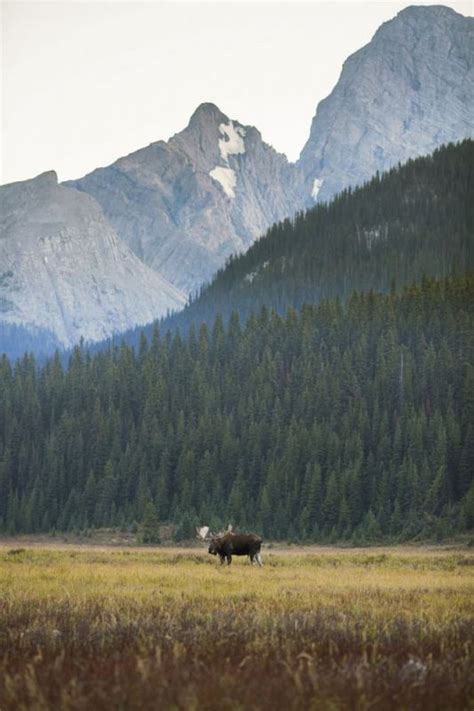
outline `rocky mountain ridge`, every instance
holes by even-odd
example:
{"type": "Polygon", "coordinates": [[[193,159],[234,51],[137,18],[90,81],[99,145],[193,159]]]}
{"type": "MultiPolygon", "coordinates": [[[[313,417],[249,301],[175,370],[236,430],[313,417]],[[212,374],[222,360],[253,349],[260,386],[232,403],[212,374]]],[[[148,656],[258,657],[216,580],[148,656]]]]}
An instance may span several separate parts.
{"type": "Polygon", "coordinates": [[[101,208],[91,196],[58,184],[55,171],[49,171],[29,180],[2,186],[0,190],[0,320],[7,324],[17,324],[55,334],[58,344],[68,348],[81,339],[95,341],[140,323],[144,324],[184,304],[183,295],[139,260],[117,237],[116,233],[104,217],[101,208]]]}

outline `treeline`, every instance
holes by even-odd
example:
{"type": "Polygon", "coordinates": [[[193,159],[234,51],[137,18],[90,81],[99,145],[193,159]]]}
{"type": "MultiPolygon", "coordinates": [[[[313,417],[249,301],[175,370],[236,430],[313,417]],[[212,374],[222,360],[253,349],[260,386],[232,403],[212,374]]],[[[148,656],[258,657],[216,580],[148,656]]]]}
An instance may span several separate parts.
{"type": "Polygon", "coordinates": [[[355,293],[346,303],[335,300],[290,311],[283,317],[264,308],[242,325],[234,312],[226,328],[218,316],[210,330],[203,324],[197,332],[191,327],[188,339],[168,333],[163,339],[156,328],[151,341],[142,338],[137,352],[125,345],[91,356],[77,347],[66,370],[57,355],[39,369],[31,355],[12,366],[5,356],[0,362],[0,531],[12,533],[133,525],[156,512],[162,522],[175,522],[180,536],[192,535],[193,523],[226,524],[262,532],[266,537],[312,540],[406,538],[424,535],[442,536],[474,528],[474,312],[474,276],[436,281],[425,279],[421,285],[385,295],[355,293]]]}
{"type": "Polygon", "coordinates": [[[54,353],[56,349],[60,348],[60,343],[53,333],[47,330],[34,327],[25,327],[20,324],[1,322],[2,300],[0,296],[0,355],[6,354],[13,361],[22,357],[25,353],[34,352],[36,357],[39,362],[43,362],[54,353]]]}
{"type": "MultiPolygon", "coordinates": [[[[164,321],[161,327],[178,329],[185,333],[190,325],[206,321],[210,326],[218,312],[226,319],[236,310],[243,321],[265,305],[283,314],[290,306],[299,309],[305,304],[338,297],[346,300],[355,290],[384,292],[420,281],[423,276],[443,277],[474,271],[474,182],[474,140],[465,140],[457,145],[451,144],[436,151],[430,156],[419,158],[375,177],[362,188],[344,191],[328,204],[321,204],[293,219],[276,224],[242,256],[233,257],[215,278],[185,310],[164,321]]],[[[137,332],[129,335],[129,343],[138,338],[137,332]]]]}

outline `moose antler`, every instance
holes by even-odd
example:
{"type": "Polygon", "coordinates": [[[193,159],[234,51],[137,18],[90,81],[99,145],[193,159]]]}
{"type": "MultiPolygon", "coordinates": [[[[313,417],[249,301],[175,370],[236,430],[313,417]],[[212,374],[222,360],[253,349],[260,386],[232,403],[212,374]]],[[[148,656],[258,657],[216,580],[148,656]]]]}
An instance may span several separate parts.
{"type": "MultiPolygon", "coordinates": [[[[229,523],[227,529],[223,529],[218,532],[220,533],[215,534],[215,537],[219,537],[218,538],[226,535],[227,534],[232,532],[233,531],[233,527],[232,524],[229,523]]],[[[214,536],[214,534],[211,534],[211,536],[214,536]]]]}
{"type": "Polygon", "coordinates": [[[200,527],[196,527],[197,538],[203,541],[207,540],[210,536],[210,531],[209,526],[204,526],[200,527]]]}
{"type": "Polygon", "coordinates": [[[233,526],[229,522],[227,529],[223,530],[216,534],[211,532],[209,526],[196,527],[196,531],[198,540],[205,541],[215,537],[218,538],[225,535],[227,533],[231,533],[233,530],[233,526]]]}

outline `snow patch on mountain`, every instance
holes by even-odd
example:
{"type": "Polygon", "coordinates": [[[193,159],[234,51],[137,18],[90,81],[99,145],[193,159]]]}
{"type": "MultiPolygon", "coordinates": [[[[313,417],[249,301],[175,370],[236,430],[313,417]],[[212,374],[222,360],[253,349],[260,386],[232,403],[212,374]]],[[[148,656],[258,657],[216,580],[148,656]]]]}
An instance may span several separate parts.
{"type": "Polygon", "coordinates": [[[213,179],[220,183],[226,195],[231,198],[235,197],[234,189],[237,181],[234,169],[218,166],[211,170],[209,174],[213,179]]]}
{"type": "Polygon", "coordinates": [[[221,185],[226,195],[230,198],[235,198],[235,193],[234,189],[237,182],[237,177],[235,171],[229,167],[229,156],[234,155],[244,154],[246,151],[244,138],[246,134],[245,128],[229,120],[228,124],[222,122],[219,126],[219,132],[223,138],[218,139],[219,152],[222,159],[228,167],[217,166],[210,171],[209,175],[221,185]]]}
{"type": "Polygon", "coordinates": [[[246,152],[244,138],[246,134],[244,127],[237,125],[230,119],[229,124],[221,123],[219,126],[219,131],[223,137],[218,141],[220,154],[223,160],[229,165],[229,156],[232,155],[244,154],[246,152]]]}
{"type": "Polygon", "coordinates": [[[314,200],[316,200],[324,181],[323,179],[315,178],[313,184],[311,195],[314,200]]]}

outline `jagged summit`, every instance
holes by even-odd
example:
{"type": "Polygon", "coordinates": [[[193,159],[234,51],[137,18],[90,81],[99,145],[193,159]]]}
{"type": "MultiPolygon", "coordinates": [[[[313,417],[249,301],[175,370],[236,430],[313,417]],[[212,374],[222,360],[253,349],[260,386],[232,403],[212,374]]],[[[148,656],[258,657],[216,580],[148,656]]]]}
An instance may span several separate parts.
{"type": "Polygon", "coordinates": [[[35,186],[37,189],[41,186],[54,186],[58,184],[58,179],[57,174],[55,170],[49,170],[41,173],[36,176],[27,179],[22,181],[15,181],[7,184],[3,184],[1,187],[5,188],[9,188],[18,185],[22,185],[24,189],[27,185],[35,186]]]}
{"type": "Polygon", "coordinates": [[[204,122],[211,121],[215,123],[228,122],[228,118],[213,102],[204,102],[197,107],[190,118],[188,126],[191,127],[197,124],[201,124],[204,122]]]}
{"type": "Polygon", "coordinates": [[[378,29],[370,43],[353,54],[345,62],[337,85],[328,97],[319,103],[312,125],[309,139],[302,152],[298,164],[304,175],[308,199],[327,199],[347,186],[361,184],[377,171],[382,172],[408,158],[430,153],[440,145],[474,135],[474,20],[442,6],[412,6],[405,9],[378,29]]]}
{"type": "MultiPolygon", "coordinates": [[[[442,5],[411,5],[399,11],[394,19],[399,18],[425,18],[431,21],[435,17],[443,17],[451,20],[455,17],[466,19],[466,17],[456,11],[452,8],[442,5]]],[[[389,20],[381,25],[378,31],[393,20],[389,20]]]]}
{"type": "Polygon", "coordinates": [[[106,215],[120,236],[135,253],[176,287],[188,293],[193,292],[210,279],[230,254],[243,251],[273,223],[293,213],[302,206],[299,174],[286,158],[265,143],[257,129],[229,118],[213,103],[203,103],[194,111],[186,128],[173,136],[168,142],[160,141],[116,161],[111,167],[97,170],[81,179],[67,183],[90,194],[99,201],[106,215]]]}
{"type": "Polygon", "coordinates": [[[372,44],[387,39],[391,41],[401,41],[403,35],[407,37],[409,42],[425,33],[433,35],[447,31],[449,33],[463,31],[471,25],[471,32],[474,25],[474,18],[464,16],[453,9],[442,5],[422,6],[409,6],[398,12],[394,18],[385,22],[378,28],[373,37],[372,44]]]}
{"type": "Polygon", "coordinates": [[[58,178],[57,174],[55,170],[49,170],[43,172],[32,179],[37,183],[52,185],[58,185],[58,178]]]}

